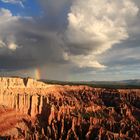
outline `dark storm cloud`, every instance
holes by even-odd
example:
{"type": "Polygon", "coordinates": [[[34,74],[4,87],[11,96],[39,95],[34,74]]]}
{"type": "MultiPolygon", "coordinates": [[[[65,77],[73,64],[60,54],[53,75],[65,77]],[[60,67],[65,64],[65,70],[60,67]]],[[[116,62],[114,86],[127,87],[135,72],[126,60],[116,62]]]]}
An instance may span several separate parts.
{"type": "Polygon", "coordinates": [[[62,30],[64,31],[67,25],[67,14],[69,13],[71,5],[72,5],[72,0],[46,0],[48,1],[44,0],[39,0],[39,2],[42,8],[43,8],[44,14],[45,19],[44,19],[47,25],[51,30],[55,30],[59,31],[62,30]]]}
{"type": "Polygon", "coordinates": [[[61,39],[60,35],[56,32],[51,31],[43,24],[39,22],[41,20],[37,19],[33,19],[29,17],[24,18],[13,16],[12,15],[8,10],[3,9],[3,17],[0,17],[4,19],[5,19],[5,23],[1,23],[1,27],[0,32],[1,41],[1,46],[0,50],[2,54],[0,56],[0,67],[4,69],[20,69],[40,66],[44,64],[53,63],[64,63],[63,54],[64,50],[63,42],[61,39]],[[2,46],[3,43],[4,46],[2,46]]]}
{"type": "Polygon", "coordinates": [[[107,62],[106,65],[110,66],[108,67],[119,66],[130,66],[130,64],[133,68],[133,65],[138,65],[140,62],[140,57],[139,59],[131,58],[122,58],[120,59],[116,59],[110,62],[107,62]]]}
{"type": "Polygon", "coordinates": [[[46,0],[48,1],[44,0],[39,0],[40,5],[42,6],[44,11],[46,11],[45,15],[46,15],[50,18],[54,18],[52,17],[57,18],[55,17],[59,16],[57,19],[61,17],[62,17],[61,20],[65,17],[67,17],[67,14],[70,10],[70,6],[71,8],[72,2],[74,0],[46,0]]]}
{"type": "Polygon", "coordinates": [[[119,46],[115,46],[115,48],[114,49],[110,49],[108,52],[104,53],[104,55],[99,57],[98,59],[103,63],[109,67],[125,67],[123,66],[127,67],[132,66],[133,68],[133,65],[140,65],[140,56],[139,54],[140,50],[140,46],[136,46],[138,45],[137,43],[133,46],[134,45],[130,46],[123,46],[128,44],[127,43],[123,43],[125,44],[119,46]]]}

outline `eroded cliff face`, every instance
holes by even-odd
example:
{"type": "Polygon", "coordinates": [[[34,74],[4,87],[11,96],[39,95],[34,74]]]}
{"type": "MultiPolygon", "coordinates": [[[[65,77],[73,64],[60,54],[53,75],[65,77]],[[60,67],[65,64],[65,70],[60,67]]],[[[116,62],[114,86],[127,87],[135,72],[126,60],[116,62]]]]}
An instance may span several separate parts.
{"type": "Polygon", "coordinates": [[[17,111],[21,111],[26,114],[28,114],[33,117],[41,112],[41,110],[43,102],[43,98],[44,98],[43,94],[45,94],[45,89],[51,87],[51,85],[48,85],[42,82],[39,82],[33,79],[27,78],[28,79],[16,78],[0,78],[0,104],[4,105],[16,110],[17,111]]]}
{"type": "MultiPolygon", "coordinates": [[[[26,139],[34,139],[36,140],[41,139],[45,140],[49,139],[56,140],[92,140],[96,139],[98,140],[127,139],[140,139],[140,90],[121,90],[107,89],[93,88],[86,86],[71,86],[49,85],[30,79],[22,79],[18,78],[12,79],[4,78],[0,80],[2,85],[0,89],[0,104],[1,104],[31,117],[33,120],[29,121],[24,118],[27,128],[23,126],[22,131],[18,137],[26,139]]],[[[4,136],[10,134],[6,132],[0,134],[4,136]]],[[[10,135],[13,139],[14,135],[11,131],[10,135]]]]}
{"type": "Polygon", "coordinates": [[[48,85],[42,82],[40,82],[30,78],[16,78],[16,77],[14,78],[10,77],[12,78],[8,77],[0,77],[0,88],[4,89],[7,88],[5,89],[10,88],[35,88],[33,87],[38,88],[43,88],[48,87],[48,85]]]}

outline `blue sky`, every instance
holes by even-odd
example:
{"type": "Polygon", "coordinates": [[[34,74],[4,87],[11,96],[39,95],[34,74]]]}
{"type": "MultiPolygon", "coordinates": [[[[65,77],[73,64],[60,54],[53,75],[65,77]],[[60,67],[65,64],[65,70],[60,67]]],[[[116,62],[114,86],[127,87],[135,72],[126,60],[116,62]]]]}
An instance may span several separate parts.
{"type": "Polygon", "coordinates": [[[24,7],[23,7],[19,4],[3,3],[5,2],[0,1],[0,7],[7,9],[9,9],[12,13],[14,15],[29,16],[40,16],[40,15],[42,12],[42,10],[40,6],[38,1],[36,0],[25,0],[27,1],[23,1],[23,3],[24,7]]]}
{"type": "Polygon", "coordinates": [[[84,80],[112,80],[139,79],[140,73],[140,6],[140,1],[138,0],[130,1],[132,0],[121,0],[116,1],[112,0],[101,0],[103,1],[89,0],[86,1],[80,0],[6,0],[0,0],[0,75],[14,76],[12,75],[21,76],[28,76],[35,77],[34,70],[39,69],[41,73],[41,78],[44,78],[56,80],[69,80],[73,81],[84,80]]]}

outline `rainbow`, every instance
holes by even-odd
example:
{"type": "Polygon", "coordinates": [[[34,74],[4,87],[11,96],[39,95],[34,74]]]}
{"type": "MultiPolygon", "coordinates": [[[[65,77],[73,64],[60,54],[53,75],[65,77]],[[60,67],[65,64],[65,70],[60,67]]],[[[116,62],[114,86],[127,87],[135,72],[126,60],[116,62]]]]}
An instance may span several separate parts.
{"type": "Polygon", "coordinates": [[[34,75],[35,79],[39,80],[40,78],[41,80],[41,72],[39,68],[36,68],[34,71],[34,75]]]}

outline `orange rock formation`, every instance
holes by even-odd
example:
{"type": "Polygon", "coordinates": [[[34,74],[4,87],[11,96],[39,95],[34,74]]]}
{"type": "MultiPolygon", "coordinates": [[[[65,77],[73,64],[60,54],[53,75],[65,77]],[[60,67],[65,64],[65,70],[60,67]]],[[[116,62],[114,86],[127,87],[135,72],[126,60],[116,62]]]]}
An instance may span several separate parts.
{"type": "Polygon", "coordinates": [[[124,90],[106,89],[94,88],[86,86],[69,86],[51,85],[31,79],[11,78],[0,78],[0,138],[6,138],[17,139],[21,138],[35,140],[41,139],[46,140],[50,139],[53,140],[102,140],[113,140],[111,139],[118,140],[131,139],[140,140],[140,90],[132,89],[134,90],[124,90]],[[3,125],[5,120],[6,120],[7,125],[3,125]],[[10,125],[12,121],[12,119],[14,124],[10,125]]]}

